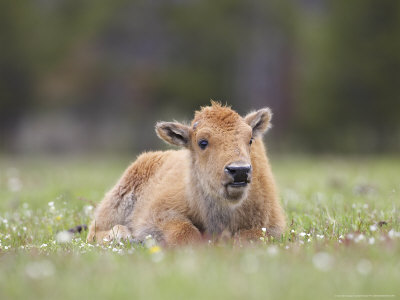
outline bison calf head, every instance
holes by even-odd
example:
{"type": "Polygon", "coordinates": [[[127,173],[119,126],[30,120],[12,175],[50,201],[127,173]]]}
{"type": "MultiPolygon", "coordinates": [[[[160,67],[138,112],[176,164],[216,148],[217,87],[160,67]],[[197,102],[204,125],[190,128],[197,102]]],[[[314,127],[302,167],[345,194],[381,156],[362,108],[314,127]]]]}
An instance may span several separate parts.
{"type": "Polygon", "coordinates": [[[253,142],[259,143],[262,135],[269,127],[271,116],[269,108],[262,109],[242,117],[230,108],[213,102],[211,106],[205,107],[195,113],[195,117],[190,126],[175,122],[159,122],[156,126],[156,131],[159,137],[169,143],[175,145],[185,147],[190,150],[192,162],[192,178],[200,189],[203,196],[233,204],[237,203],[246,197],[252,178],[251,152],[253,142]]]}

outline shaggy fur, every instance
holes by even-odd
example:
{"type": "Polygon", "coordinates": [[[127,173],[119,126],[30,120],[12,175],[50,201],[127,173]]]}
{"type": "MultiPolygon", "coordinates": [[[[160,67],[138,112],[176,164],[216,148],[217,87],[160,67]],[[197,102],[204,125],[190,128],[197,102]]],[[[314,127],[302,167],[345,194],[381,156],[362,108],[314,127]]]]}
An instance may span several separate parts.
{"type": "Polygon", "coordinates": [[[277,195],[275,184],[262,140],[263,133],[269,128],[271,113],[268,108],[251,113],[243,118],[228,107],[212,102],[211,106],[205,107],[195,113],[191,126],[184,125],[176,122],[161,122],[156,124],[156,131],[159,137],[169,143],[184,148],[176,151],[150,152],[142,154],[125,172],[112,190],[107,194],[96,210],[94,219],[89,229],[88,241],[108,239],[128,239],[133,238],[140,241],[150,234],[160,243],[170,246],[197,242],[205,238],[227,235],[242,239],[253,239],[262,236],[261,228],[266,227],[269,234],[273,236],[280,236],[285,228],[285,219],[277,195]],[[251,165],[251,182],[243,187],[231,187],[232,178],[226,173],[225,166],[232,165],[251,165]],[[208,146],[202,150],[198,143],[203,140],[208,140],[208,146]]]}

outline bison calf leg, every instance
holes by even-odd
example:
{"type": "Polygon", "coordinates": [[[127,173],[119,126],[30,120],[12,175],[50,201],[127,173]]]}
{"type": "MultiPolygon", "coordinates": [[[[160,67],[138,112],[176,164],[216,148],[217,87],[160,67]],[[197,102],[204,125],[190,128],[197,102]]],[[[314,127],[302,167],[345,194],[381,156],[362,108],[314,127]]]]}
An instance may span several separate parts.
{"type": "Polygon", "coordinates": [[[122,185],[118,184],[108,193],[107,193],[102,201],[96,209],[94,219],[90,225],[87,240],[90,242],[95,240],[102,242],[105,237],[107,240],[118,239],[125,239],[130,237],[131,233],[127,227],[122,225],[128,224],[129,219],[133,209],[134,203],[136,200],[133,194],[129,193],[124,196],[121,196],[122,185]]]}
{"type": "Polygon", "coordinates": [[[130,231],[126,226],[120,225],[116,225],[110,230],[100,231],[96,231],[94,226],[89,229],[89,233],[87,239],[88,242],[92,242],[96,241],[101,243],[105,241],[109,241],[116,240],[118,241],[123,240],[127,240],[132,238],[132,235],[130,231]]]}
{"type": "Polygon", "coordinates": [[[202,236],[200,232],[190,221],[174,220],[175,221],[170,221],[161,226],[161,229],[163,233],[164,242],[169,246],[191,244],[202,241],[202,236]]]}

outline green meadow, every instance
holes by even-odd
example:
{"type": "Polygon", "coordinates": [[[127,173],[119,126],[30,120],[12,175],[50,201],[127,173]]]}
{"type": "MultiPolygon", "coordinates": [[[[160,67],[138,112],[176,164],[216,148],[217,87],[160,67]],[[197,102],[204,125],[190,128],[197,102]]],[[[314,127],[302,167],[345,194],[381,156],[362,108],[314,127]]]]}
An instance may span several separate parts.
{"type": "Polygon", "coordinates": [[[287,230],[280,239],[265,238],[248,245],[234,245],[229,242],[215,244],[211,242],[198,247],[164,249],[155,245],[151,239],[142,244],[124,242],[99,245],[86,243],[86,231],[72,236],[63,231],[80,224],[88,224],[96,204],[134,158],[87,157],[83,158],[42,158],[0,157],[0,299],[220,299],[319,299],[356,298],[395,299],[400,297],[400,158],[382,156],[360,157],[271,155],[270,159],[280,192],[280,198],[287,216],[287,230]]]}

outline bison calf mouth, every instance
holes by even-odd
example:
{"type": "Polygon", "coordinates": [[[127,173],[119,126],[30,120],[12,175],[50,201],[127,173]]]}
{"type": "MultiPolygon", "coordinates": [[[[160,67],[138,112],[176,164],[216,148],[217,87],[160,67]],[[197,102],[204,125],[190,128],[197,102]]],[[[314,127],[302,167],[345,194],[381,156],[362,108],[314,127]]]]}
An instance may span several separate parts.
{"type": "Polygon", "coordinates": [[[243,181],[232,181],[226,184],[225,183],[226,199],[229,200],[229,203],[238,203],[246,194],[248,185],[250,182],[250,180],[245,180],[243,181]]]}
{"type": "Polygon", "coordinates": [[[235,181],[227,184],[232,187],[243,187],[248,186],[246,185],[250,182],[248,181],[235,181]]]}

